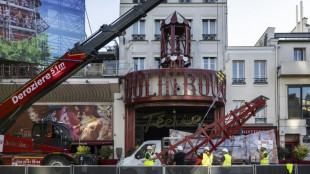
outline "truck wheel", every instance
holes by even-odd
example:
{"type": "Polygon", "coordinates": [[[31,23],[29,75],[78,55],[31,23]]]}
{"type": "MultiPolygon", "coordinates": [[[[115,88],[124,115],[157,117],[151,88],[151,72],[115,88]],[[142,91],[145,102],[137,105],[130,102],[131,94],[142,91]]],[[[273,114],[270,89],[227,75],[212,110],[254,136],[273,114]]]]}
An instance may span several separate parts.
{"type": "Polygon", "coordinates": [[[53,166],[59,166],[70,165],[70,163],[65,157],[59,156],[54,156],[50,157],[46,162],[46,165],[53,166]]]}

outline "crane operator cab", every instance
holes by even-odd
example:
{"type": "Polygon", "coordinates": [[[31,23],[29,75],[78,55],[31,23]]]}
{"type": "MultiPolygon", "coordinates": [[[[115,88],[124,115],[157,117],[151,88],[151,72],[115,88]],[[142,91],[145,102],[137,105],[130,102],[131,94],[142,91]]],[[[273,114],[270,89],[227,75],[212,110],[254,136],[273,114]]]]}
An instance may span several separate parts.
{"type": "Polygon", "coordinates": [[[38,149],[39,147],[38,145],[55,147],[59,148],[70,149],[73,138],[68,127],[63,123],[55,121],[47,120],[41,120],[37,122],[34,122],[34,124],[32,128],[32,138],[34,142],[34,146],[35,150],[37,146],[38,149]]]}

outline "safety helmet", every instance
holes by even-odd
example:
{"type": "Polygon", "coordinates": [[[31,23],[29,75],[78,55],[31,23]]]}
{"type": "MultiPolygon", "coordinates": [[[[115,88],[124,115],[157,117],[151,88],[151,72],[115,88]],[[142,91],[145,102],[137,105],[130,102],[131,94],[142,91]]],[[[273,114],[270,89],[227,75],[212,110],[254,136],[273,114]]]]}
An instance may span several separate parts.
{"type": "Polygon", "coordinates": [[[262,144],[261,148],[265,148],[266,150],[267,146],[266,144],[262,144]]]}
{"type": "Polygon", "coordinates": [[[203,149],[209,151],[210,150],[209,147],[206,147],[203,149]]]}
{"type": "Polygon", "coordinates": [[[182,151],[183,151],[183,147],[182,146],[178,146],[177,149],[177,150],[182,151]]]}
{"type": "Polygon", "coordinates": [[[147,150],[152,150],[152,147],[151,146],[147,146],[147,150]]]}
{"type": "Polygon", "coordinates": [[[226,148],[225,148],[221,151],[228,153],[228,149],[226,148]]]}

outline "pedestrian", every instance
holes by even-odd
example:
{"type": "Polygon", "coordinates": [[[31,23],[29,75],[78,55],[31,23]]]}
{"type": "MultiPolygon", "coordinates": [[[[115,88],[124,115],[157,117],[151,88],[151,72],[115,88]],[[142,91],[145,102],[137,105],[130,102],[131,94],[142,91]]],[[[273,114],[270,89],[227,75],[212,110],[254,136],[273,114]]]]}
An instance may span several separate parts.
{"type": "Polygon", "coordinates": [[[221,166],[231,166],[231,157],[228,153],[228,149],[226,148],[225,147],[222,151],[222,155],[223,155],[221,159],[221,166]]]}
{"type": "Polygon", "coordinates": [[[175,154],[174,158],[174,162],[173,165],[185,165],[184,158],[185,160],[185,153],[183,152],[183,148],[182,146],[178,146],[177,148],[178,152],[179,153],[175,154]]]}
{"type": "Polygon", "coordinates": [[[147,146],[147,151],[145,155],[145,159],[144,164],[146,166],[154,166],[154,159],[156,159],[156,157],[153,158],[151,154],[152,150],[152,147],[151,146],[147,146]]]}
{"type": "Polygon", "coordinates": [[[266,150],[266,147],[268,147],[264,144],[262,144],[260,151],[260,164],[263,165],[269,165],[269,155],[266,150]]]}
{"type": "Polygon", "coordinates": [[[205,147],[202,155],[202,157],[200,153],[196,152],[196,155],[201,158],[202,158],[202,165],[205,166],[211,166],[213,162],[213,155],[210,151],[210,148],[209,147],[205,147]]]}

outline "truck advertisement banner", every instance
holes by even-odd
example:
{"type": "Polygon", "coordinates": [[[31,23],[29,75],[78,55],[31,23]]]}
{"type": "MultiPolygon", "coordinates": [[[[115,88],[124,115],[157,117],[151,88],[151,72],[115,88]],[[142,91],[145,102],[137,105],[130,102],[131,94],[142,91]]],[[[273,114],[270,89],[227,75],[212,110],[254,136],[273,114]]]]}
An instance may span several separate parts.
{"type": "Polygon", "coordinates": [[[93,141],[112,140],[112,105],[33,105],[24,112],[20,116],[12,127],[8,130],[7,135],[13,135],[22,137],[31,138],[31,129],[34,122],[43,119],[51,119],[51,120],[65,123],[68,127],[75,141],[93,141]]]}

